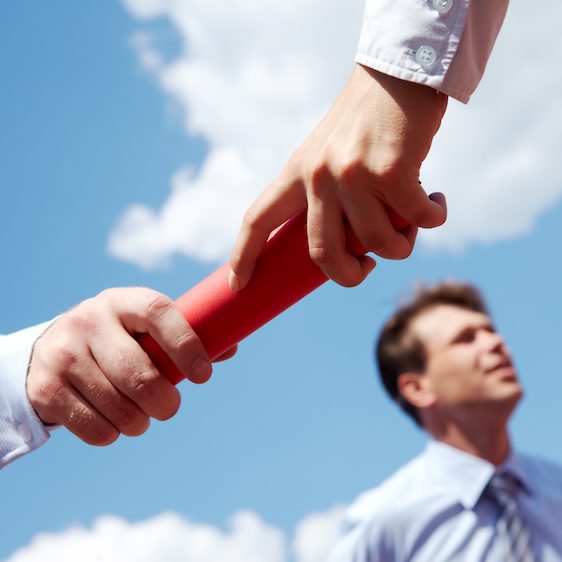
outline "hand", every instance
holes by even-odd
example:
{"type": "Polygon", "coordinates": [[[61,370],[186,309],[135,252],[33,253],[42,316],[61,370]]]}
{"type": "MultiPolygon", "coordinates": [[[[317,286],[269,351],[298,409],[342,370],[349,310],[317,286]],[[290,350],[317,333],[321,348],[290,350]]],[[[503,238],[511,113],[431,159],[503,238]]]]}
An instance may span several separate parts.
{"type": "Polygon", "coordinates": [[[428,87],[389,76],[357,64],[341,96],[316,129],[296,151],[280,174],[260,196],[247,211],[232,254],[230,284],[232,290],[241,290],[251,278],[257,258],[270,234],[298,211],[307,207],[308,240],[310,256],[329,278],[344,286],[353,286],[361,283],[375,265],[371,257],[356,258],[346,249],[345,225],[347,221],[365,248],[384,258],[401,259],[408,257],[413,248],[418,227],[431,228],[441,225],[446,219],[445,197],[438,192],[428,197],[419,183],[419,172],[446,110],[447,97],[428,87]],[[412,226],[400,231],[393,229],[387,213],[388,206],[412,226]]]}
{"type": "MultiPolygon", "coordinates": [[[[134,437],[145,432],[149,425],[151,417],[164,421],[176,413],[180,404],[180,393],[154,366],[132,334],[148,332],[159,344],[183,373],[203,378],[209,376],[212,369],[208,356],[199,339],[174,303],[164,295],[146,288],[118,288],[105,290],[97,296],[83,302],[56,320],[34,345],[27,380],[27,393],[31,404],[43,422],[63,425],[87,443],[94,445],[107,445],[115,441],[121,433],[134,437]]],[[[225,354],[221,359],[235,355],[235,348],[225,354]]]]}

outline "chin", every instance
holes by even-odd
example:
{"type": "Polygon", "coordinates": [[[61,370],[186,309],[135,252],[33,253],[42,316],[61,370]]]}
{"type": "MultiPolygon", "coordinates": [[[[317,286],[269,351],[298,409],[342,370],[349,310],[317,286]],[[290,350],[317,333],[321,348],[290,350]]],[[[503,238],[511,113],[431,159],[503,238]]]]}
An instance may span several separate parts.
{"type": "Polygon", "coordinates": [[[514,384],[510,389],[503,388],[501,393],[496,396],[494,401],[498,407],[502,405],[506,408],[511,408],[513,411],[519,402],[523,397],[523,390],[518,384],[514,384]]]}

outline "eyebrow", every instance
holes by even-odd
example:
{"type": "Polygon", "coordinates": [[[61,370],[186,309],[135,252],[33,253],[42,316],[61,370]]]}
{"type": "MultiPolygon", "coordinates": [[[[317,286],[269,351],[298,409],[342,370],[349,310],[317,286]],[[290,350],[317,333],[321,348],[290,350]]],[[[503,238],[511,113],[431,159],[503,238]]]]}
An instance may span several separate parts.
{"type": "Polygon", "coordinates": [[[447,341],[447,345],[454,343],[464,335],[464,334],[477,331],[481,329],[484,329],[495,332],[497,331],[495,326],[491,319],[489,319],[480,323],[476,323],[465,327],[461,329],[452,336],[450,340],[447,341]]]}

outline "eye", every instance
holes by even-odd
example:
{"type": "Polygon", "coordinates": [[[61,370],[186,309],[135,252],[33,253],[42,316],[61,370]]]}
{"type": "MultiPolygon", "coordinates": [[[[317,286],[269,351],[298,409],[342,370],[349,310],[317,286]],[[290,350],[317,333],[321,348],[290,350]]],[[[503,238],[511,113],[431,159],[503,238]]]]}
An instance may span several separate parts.
{"type": "Polygon", "coordinates": [[[456,336],[452,343],[455,344],[466,344],[470,343],[474,341],[476,335],[476,331],[470,328],[464,330],[456,336]]]}

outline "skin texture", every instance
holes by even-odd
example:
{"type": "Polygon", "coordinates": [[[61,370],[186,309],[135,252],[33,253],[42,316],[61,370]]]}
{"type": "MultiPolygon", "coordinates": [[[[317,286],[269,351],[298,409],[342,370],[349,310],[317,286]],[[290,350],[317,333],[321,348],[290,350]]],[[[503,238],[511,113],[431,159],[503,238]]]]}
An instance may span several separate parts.
{"type": "Polygon", "coordinates": [[[439,305],[422,313],[412,321],[411,328],[423,344],[427,358],[425,373],[405,373],[399,377],[399,388],[404,397],[418,408],[424,428],[437,439],[500,465],[509,453],[510,449],[507,427],[510,417],[523,394],[510,353],[502,336],[497,333],[491,319],[484,314],[448,305],[439,305]]]}
{"type": "Polygon", "coordinates": [[[246,212],[231,258],[230,287],[240,291],[250,279],[258,256],[271,232],[303,208],[307,208],[308,240],[311,257],[329,278],[344,286],[353,286],[362,282],[375,265],[371,257],[355,258],[345,247],[345,225],[347,221],[365,248],[384,258],[401,259],[408,257],[413,249],[418,227],[431,228],[441,225],[446,219],[445,197],[439,193],[427,196],[419,181],[420,168],[428,153],[447,106],[447,97],[428,87],[394,78],[357,64],[348,83],[337,101],[314,131],[294,153],[282,171],[246,212]],[[401,231],[395,231],[386,212],[389,207],[406,220],[411,226],[401,231]]]}
{"type": "MultiPolygon", "coordinates": [[[[62,425],[88,444],[107,445],[115,441],[120,435],[136,436],[146,432],[151,418],[166,420],[176,413],[180,405],[180,393],[154,366],[134,337],[136,333],[150,333],[188,379],[192,374],[199,377],[211,375],[212,367],[206,352],[198,338],[171,299],[161,293],[145,288],[115,288],[106,290],[95,297],[84,301],[57,319],[35,343],[27,376],[27,393],[31,404],[42,421],[62,425]]],[[[232,349],[219,359],[225,359],[233,355],[236,350],[232,349]]]]}

